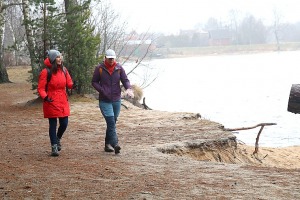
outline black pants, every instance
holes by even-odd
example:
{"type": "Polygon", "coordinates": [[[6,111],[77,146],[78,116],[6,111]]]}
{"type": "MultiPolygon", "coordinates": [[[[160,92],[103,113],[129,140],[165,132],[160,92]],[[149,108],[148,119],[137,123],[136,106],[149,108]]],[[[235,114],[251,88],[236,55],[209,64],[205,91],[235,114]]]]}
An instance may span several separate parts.
{"type": "Polygon", "coordinates": [[[51,145],[58,144],[57,139],[61,139],[68,125],[68,117],[61,117],[63,118],[58,118],[59,120],[59,127],[56,133],[57,125],[57,118],[49,118],[49,134],[51,145]]]}

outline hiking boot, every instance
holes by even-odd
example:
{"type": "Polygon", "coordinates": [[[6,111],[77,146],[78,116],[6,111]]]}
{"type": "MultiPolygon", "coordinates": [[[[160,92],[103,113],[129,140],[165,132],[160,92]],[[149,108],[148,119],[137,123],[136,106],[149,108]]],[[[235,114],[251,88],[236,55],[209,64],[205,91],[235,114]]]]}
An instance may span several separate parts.
{"type": "Polygon", "coordinates": [[[59,156],[58,149],[58,148],[57,144],[53,144],[55,145],[52,145],[51,149],[52,148],[51,156],[55,156],[53,157],[59,156]]]}
{"type": "Polygon", "coordinates": [[[104,150],[106,152],[114,152],[114,148],[109,144],[106,144],[104,150]]]}
{"type": "Polygon", "coordinates": [[[61,151],[61,145],[60,140],[61,139],[57,138],[57,147],[58,151],[61,151]]]}
{"type": "Polygon", "coordinates": [[[119,154],[121,149],[121,147],[117,144],[114,148],[115,154],[119,154]]]}

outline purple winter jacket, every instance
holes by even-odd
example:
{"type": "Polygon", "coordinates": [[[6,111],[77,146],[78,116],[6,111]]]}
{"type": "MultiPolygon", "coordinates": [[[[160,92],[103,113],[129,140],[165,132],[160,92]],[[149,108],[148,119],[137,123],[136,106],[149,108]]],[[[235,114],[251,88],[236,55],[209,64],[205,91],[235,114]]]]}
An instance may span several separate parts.
{"type": "Polygon", "coordinates": [[[117,101],[121,99],[121,91],[120,80],[125,89],[127,89],[131,88],[130,82],[127,76],[123,67],[118,63],[115,67],[114,71],[111,76],[103,63],[102,63],[96,67],[93,74],[92,81],[92,85],[99,93],[99,100],[109,102],[117,101]],[[101,78],[100,76],[100,72],[99,68],[102,68],[101,74],[101,78]]]}

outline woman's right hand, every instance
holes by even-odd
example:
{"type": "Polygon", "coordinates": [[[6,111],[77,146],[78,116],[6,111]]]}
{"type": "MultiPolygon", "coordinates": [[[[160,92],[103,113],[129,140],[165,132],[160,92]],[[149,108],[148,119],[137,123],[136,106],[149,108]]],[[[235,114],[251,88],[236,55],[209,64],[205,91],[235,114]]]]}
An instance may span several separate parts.
{"type": "Polygon", "coordinates": [[[47,96],[44,98],[45,103],[46,102],[53,102],[53,100],[47,96]]]}

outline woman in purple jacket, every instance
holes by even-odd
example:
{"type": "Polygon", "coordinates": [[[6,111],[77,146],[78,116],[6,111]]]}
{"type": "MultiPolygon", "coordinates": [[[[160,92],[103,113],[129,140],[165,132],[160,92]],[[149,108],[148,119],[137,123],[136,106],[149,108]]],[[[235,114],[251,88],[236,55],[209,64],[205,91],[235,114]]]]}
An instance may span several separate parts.
{"type": "Polygon", "coordinates": [[[120,153],[121,148],[118,143],[118,137],[116,131],[116,125],[117,119],[119,115],[121,106],[121,90],[120,81],[126,90],[124,94],[133,99],[134,96],[129,79],[128,79],[124,69],[120,64],[116,62],[116,55],[114,50],[108,49],[105,54],[105,60],[99,65],[95,68],[92,80],[92,85],[99,93],[99,104],[100,110],[106,122],[106,128],[105,145],[104,150],[107,152],[115,152],[115,154],[120,153]]]}

